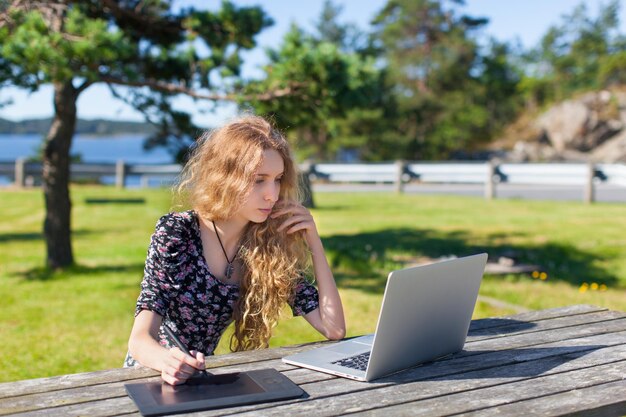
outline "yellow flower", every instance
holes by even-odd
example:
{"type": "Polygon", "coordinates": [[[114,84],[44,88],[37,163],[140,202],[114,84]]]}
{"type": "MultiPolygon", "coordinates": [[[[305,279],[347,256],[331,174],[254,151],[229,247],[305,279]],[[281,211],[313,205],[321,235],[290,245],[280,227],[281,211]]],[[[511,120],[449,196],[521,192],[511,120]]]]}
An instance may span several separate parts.
{"type": "Polygon", "coordinates": [[[606,285],[605,284],[601,284],[599,288],[600,291],[606,291],[608,289],[606,285]]]}
{"type": "Polygon", "coordinates": [[[594,283],[591,284],[590,289],[594,291],[598,290],[599,286],[598,284],[594,282],[594,283]]]}
{"type": "Polygon", "coordinates": [[[535,279],[539,278],[540,274],[538,271],[533,271],[532,273],[532,277],[535,279]]]}
{"type": "Polygon", "coordinates": [[[585,293],[588,290],[589,286],[587,283],[583,283],[579,288],[579,292],[581,293],[585,293]]]}
{"type": "Polygon", "coordinates": [[[540,279],[542,280],[546,280],[548,277],[547,273],[543,272],[541,272],[539,276],[540,279]]]}

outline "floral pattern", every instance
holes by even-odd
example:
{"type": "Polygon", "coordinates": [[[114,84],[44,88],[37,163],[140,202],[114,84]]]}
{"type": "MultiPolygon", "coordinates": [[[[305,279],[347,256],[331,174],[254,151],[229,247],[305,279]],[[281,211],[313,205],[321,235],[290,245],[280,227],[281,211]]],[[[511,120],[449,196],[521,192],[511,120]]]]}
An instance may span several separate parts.
{"type": "MultiPolygon", "coordinates": [[[[233,308],[239,297],[239,286],[224,283],[216,278],[210,271],[204,257],[197,214],[192,210],[186,212],[166,214],[157,223],[148,251],[140,294],[137,301],[135,315],[144,310],[151,310],[165,318],[162,325],[167,325],[189,349],[202,352],[206,355],[212,355],[223,332],[232,321],[233,308]]],[[[304,315],[318,308],[319,304],[318,290],[303,279],[296,287],[296,294],[290,305],[294,315],[304,315]]],[[[175,346],[164,333],[162,326],[158,334],[159,343],[167,349],[175,346]]],[[[138,364],[128,353],[123,366],[134,366],[138,364]]]]}

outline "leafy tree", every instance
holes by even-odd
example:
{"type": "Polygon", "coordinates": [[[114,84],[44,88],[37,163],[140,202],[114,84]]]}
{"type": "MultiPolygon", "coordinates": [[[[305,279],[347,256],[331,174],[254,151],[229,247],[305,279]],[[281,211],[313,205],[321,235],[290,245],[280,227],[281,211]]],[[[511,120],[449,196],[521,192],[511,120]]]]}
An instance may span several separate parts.
{"type": "Polygon", "coordinates": [[[379,72],[373,59],[364,58],[357,53],[345,53],[335,44],[323,41],[317,41],[294,25],[286,35],[278,49],[268,51],[270,63],[265,66],[265,78],[249,84],[246,88],[246,96],[254,98],[242,100],[242,103],[253,108],[259,113],[271,115],[279,126],[285,130],[298,149],[300,157],[315,157],[322,160],[332,158],[336,150],[337,120],[344,118],[350,109],[369,106],[376,101],[379,72]],[[254,99],[265,91],[280,91],[285,88],[290,88],[292,93],[270,101],[254,99]]]}
{"type": "MultiPolygon", "coordinates": [[[[228,1],[223,2],[220,9],[214,12],[188,8],[174,11],[171,1],[163,0],[50,0],[46,1],[2,0],[0,4],[0,86],[11,84],[34,91],[43,84],[52,84],[54,91],[54,118],[44,142],[43,181],[46,209],[44,231],[47,248],[47,265],[53,269],[74,263],[70,237],[69,152],[76,124],[77,100],[81,93],[96,83],[106,83],[116,97],[126,101],[144,114],[146,119],[160,127],[149,144],[162,143],[173,149],[181,148],[177,141],[195,130],[189,115],[176,110],[171,99],[181,94],[200,100],[235,100],[241,62],[240,51],[255,47],[254,36],[273,22],[259,7],[237,7],[228,1]]],[[[282,91],[265,90],[255,99],[259,101],[290,92],[291,85],[282,83],[282,91]]]]}
{"type": "Polygon", "coordinates": [[[320,17],[316,25],[316,29],[318,33],[317,41],[322,42],[326,42],[337,45],[341,47],[347,47],[347,37],[349,29],[348,25],[339,23],[338,18],[343,10],[342,6],[334,4],[331,0],[325,0],[320,17]]]}
{"type": "Polygon", "coordinates": [[[526,55],[526,78],[523,82],[522,92],[532,101],[540,105],[544,103],[563,99],[578,91],[602,88],[626,80],[626,72],[624,64],[626,60],[626,38],[619,31],[619,22],[620,0],[613,0],[601,7],[595,19],[590,17],[588,7],[583,2],[569,14],[563,16],[561,24],[551,26],[541,40],[539,45],[526,55]]]}
{"type": "Polygon", "coordinates": [[[516,117],[523,103],[519,93],[519,87],[522,77],[522,69],[513,61],[520,53],[513,50],[510,45],[491,39],[486,51],[481,54],[479,66],[480,74],[477,79],[483,89],[477,101],[487,110],[487,117],[484,127],[484,140],[489,140],[498,133],[511,121],[516,117]]]}
{"type": "Polygon", "coordinates": [[[363,31],[354,23],[341,23],[339,19],[343,11],[343,6],[336,4],[331,0],[325,0],[320,14],[314,26],[314,32],[310,35],[314,43],[330,43],[335,45],[342,51],[350,53],[356,52],[363,56],[371,55],[369,40],[369,34],[363,31]]]}
{"type": "Polygon", "coordinates": [[[383,125],[378,123],[382,118],[383,111],[382,99],[384,90],[382,72],[376,64],[376,58],[369,50],[368,36],[354,25],[341,23],[337,20],[343,8],[326,0],[312,35],[293,25],[277,49],[267,51],[271,62],[264,67],[265,75],[263,80],[249,85],[248,93],[257,94],[268,89],[280,89],[290,84],[298,87],[293,94],[270,101],[249,100],[244,102],[259,112],[272,115],[294,143],[300,158],[315,158],[319,160],[334,160],[343,149],[358,149],[360,156],[367,159],[370,154],[366,149],[372,137],[383,125]],[[364,125],[377,128],[368,131],[364,125]]]}
{"type": "MultiPolygon", "coordinates": [[[[331,158],[357,158],[361,160],[377,161],[390,159],[394,152],[389,152],[394,146],[385,146],[386,133],[390,128],[387,122],[387,116],[394,107],[388,88],[385,82],[385,70],[376,65],[379,70],[369,84],[370,92],[367,96],[367,100],[356,104],[345,110],[345,114],[326,120],[331,136],[328,147],[331,158]],[[342,157],[341,151],[345,152],[342,157]]],[[[315,26],[315,30],[310,36],[314,44],[331,43],[344,52],[358,55],[364,62],[376,62],[381,53],[373,44],[373,37],[353,24],[339,22],[339,18],[343,10],[342,6],[336,5],[330,0],[326,0],[315,26]]]]}
{"type": "Polygon", "coordinates": [[[384,53],[389,80],[397,105],[395,117],[397,150],[407,158],[418,159],[447,158],[453,151],[464,149],[485,138],[489,115],[484,103],[486,90],[480,78],[481,62],[478,45],[473,38],[473,32],[487,24],[487,20],[457,14],[454,7],[464,3],[460,0],[441,1],[429,0],[389,0],[374,22],[380,46],[384,53]]]}

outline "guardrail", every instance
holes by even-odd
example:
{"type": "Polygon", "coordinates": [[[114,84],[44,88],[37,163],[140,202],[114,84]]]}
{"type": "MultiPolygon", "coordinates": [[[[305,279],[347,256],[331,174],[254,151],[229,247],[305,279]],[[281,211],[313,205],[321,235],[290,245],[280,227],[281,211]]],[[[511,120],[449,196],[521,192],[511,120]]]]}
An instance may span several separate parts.
{"type": "MultiPolygon", "coordinates": [[[[594,185],[601,182],[626,187],[626,164],[546,163],[505,163],[497,164],[493,162],[408,162],[398,161],[390,163],[369,163],[347,164],[332,163],[304,164],[300,167],[312,182],[345,183],[367,183],[394,184],[397,191],[402,192],[405,184],[416,182],[427,183],[485,184],[485,198],[494,198],[497,183],[541,185],[580,185],[584,188],[583,199],[588,202],[594,201],[594,185]]],[[[147,187],[152,179],[160,179],[162,183],[171,183],[180,172],[181,166],[177,164],[163,165],[127,164],[119,160],[116,164],[89,164],[79,163],[70,165],[72,180],[95,179],[99,182],[112,183],[119,187],[127,186],[129,178],[138,179],[138,186],[147,187]]],[[[0,162],[0,176],[8,177],[16,186],[35,185],[40,181],[42,167],[40,163],[28,163],[21,159],[14,162],[0,162]]]]}

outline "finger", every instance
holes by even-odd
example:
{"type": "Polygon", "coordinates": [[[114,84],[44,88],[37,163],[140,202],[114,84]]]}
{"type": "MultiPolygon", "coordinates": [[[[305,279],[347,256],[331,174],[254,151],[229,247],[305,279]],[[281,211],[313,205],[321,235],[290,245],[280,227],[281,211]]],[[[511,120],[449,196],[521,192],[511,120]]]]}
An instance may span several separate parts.
{"type": "Polygon", "coordinates": [[[177,348],[173,348],[169,350],[170,356],[167,364],[177,372],[176,376],[189,376],[193,375],[196,371],[196,365],[197,365],[195,357],[188,355],[177,348]]]}
{"type": "Polygon", "coordinates": [[[297,232],[297,231],[308,230],[311,228],[311,225],[307,225],[302,223],[295,225],[286,231],[287,234],[291,234],[297,232]]]}
{"type": "Polygon", "coordinates": [[[179,348],[175,347],[175,348],[170,349],[171,358],[172,356],[178,363],[182,363],[187,364],[193,367],[196,361],[194,356],[192,356],[186,353],[181,351],[179,348]]]}
{"type": "Polygon", "coordinates": [[[161,375],[162,379],[162,380],[170,385],[177,385],[181,383],[179,379],[175,378],[164,371],[163,370],[161,375]]]}
{"type": "Polygon", "coordinates": [[[195,358],[197,363],[196,362],[195,368],[200,370],[204,370],[205,368],[205,357],[203,353],[201,352],[192,350],[190,353],[195,358]]]}
{"type": "Polygon", "coordinates": [[[167,366],[162,369],[162,375],[164,380],[171,384],[181,383],[185,381],[193,375],[182,371],[176,368],[177,367],[167,366]]]}
{"type": "Polygon", "coordinates": [[[177,378],[186,378],[190,377],[195,374],[196,368],[182,362],[178,362],[169,367],[168,372],[171,375],[177,378]]]}
{"type": "Polygon", "coordinates": [[[191,373],[195,373],[195,371],[200,370],[203,364],[203,362],[199,361],[196,356],[194,356],[186,355],[183,360],[184,365],[191,373]]]}
{"type": "Polygon", "coordinates": [[[310,216],[301,215],[299,216],[294,216],[290,218],[285,220],[277,229],[279,231],[285,230],[295,224],[302,223],[306,224],[310,224],[312,219],[311,220],[310,216]]]}
{"type": "Polygon", "coordinates": [[[205,357],[203,353],[202,352],[198,352],[196,355],[196,359],[200,362],[200,369],[205,370],[206,368],[205,357]]]}
{"type": "Polygon", "coordinates": [[[279,231],[281,231],[298,221],[299,220],[295,217],[291,217],[287,219],[286,219],[281,223],[277,229],[279,231]]]}

